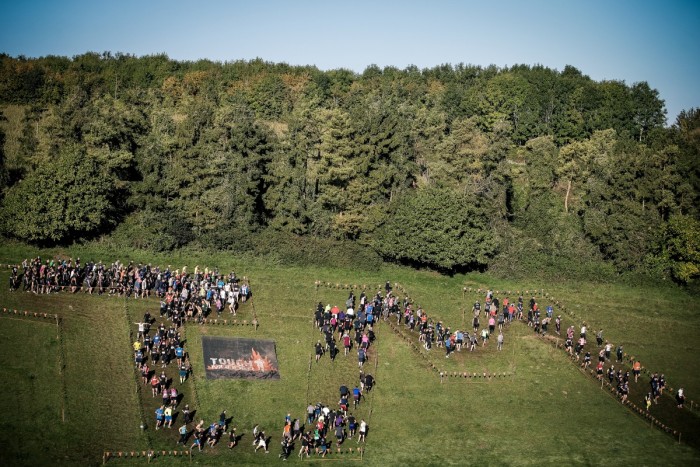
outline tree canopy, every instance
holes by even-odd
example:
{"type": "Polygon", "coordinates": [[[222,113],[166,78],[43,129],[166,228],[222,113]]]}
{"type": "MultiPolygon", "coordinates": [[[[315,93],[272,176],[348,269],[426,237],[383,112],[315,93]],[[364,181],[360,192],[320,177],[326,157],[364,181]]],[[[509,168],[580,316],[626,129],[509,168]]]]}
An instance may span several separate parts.
{"type": "Polygon", "coordinates": [[[88,53],[70,58],[52,56],[33,59],[0,55],[0,210],[3,234],[36,243],[68,243],[103,235],[140,248],[171,249],[192,242],[223,249],[261,232],[354,242],[377,251],[386,259],[448,271],[485,267],[523,257],[525,251],[610,264],[618,271],[653,271],[686,283],[694,280],[693,226],[700,216],[700,111],[683,111],[671,128],[664,128],[665,104],[647,82],[595,81],[570,65],[560,71],[540,66],[487,67],[459,64],[422,69],[370,66],[360,74],[344,69],[327,71],[259,60],[226,62],[178,62],[161,55],[139,57],[118,53],[88,53]]]}

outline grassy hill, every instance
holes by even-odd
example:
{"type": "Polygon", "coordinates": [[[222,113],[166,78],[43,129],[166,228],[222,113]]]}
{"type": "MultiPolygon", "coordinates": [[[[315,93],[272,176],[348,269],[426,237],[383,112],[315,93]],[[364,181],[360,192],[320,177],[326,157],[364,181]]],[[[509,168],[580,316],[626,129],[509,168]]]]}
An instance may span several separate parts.
{"type": "MultiPolygon", "coordinates": [[[[239,321],[258,319],[259,326],[208,324],[186,326],[186,347],[192,358],[195,374],[180,389],[188,402],[208,424],[216,420],[220,411],[226,408],[243,439],[231,452],[222,444],[193,455],[191,463],[217,465],[229,462],[251,464],[276,462],[285,414],[303,418],[308,402],[335,405],[340,384],[355,385],[358,371],[355,355],[310,362],[318,334],[312,323],[312,309],[318,301],[342,305],[352,285],[374,292],[388,279],[430,314],[452,328],[468,328],[470,306],[488,285],[503,294],[537,290],[542,309],[550,301],[559,303],[565,326],[587,321],[592,331],[602,327],[608,340],[623,343],[627,353],[640,359],[648,369],[665,373],[671,387],[684,386],[690,401],[699,393],[700,308],[692,296],[670,286],[654,289],[595,283],[512,283],[479,274],[449,277],[388,266],[378,270],[288,267],[248,258],[190,252],[164,257],[131,252],[129,257],[112,252],[77,248],[69,251],[41,251],[42,257],[69,255],[106,261],[127,259],[177,267],[214,266],[249,277],[255,298],[241,307],[239,321]],[[201,341],[203,335],[255,337],[275,340],[281,378],[275,381],[207,380],[204,375],[201,341]],[[258,424],[274,437],[270,454],[254,453],[250,444],[253,424],[258,424]]],[[[496,352],[495,341],[471,354],[464,351],[447,360],[442,349],[422,350],[411,331],[379,322],[376,342],[371,348],[367,365],[378,383],[356,412],[368,421],[370,430],[363,452],[333,454],[328,458],[351,464],[361,460],[370,465],[551,465],[556,464],[691,465],[700,462],[698,412],[684,411],[680,416],[669,398],[651,409],[656,417],[691,428],[680,439],[653,427],[648,420],[624,406],[561,351],[520,323],[512,323],[505,331],[505,351],[496,352]],[[493,378],[447,376],[441,380],[439,372],[499,375],[493,378]]],[[[6,313],[0,315],[0,380],[4,394],[0,407],[5,416],[0,428],[0,462],[4,465],[101,464],[104,451],[177,450],[175,430],[153,430],[154,399],[136,377],[130,346],[136,322],[146,309],[156,316],[159,302],[62,293],[45,296],[9,291],[4,286],[0,291],[0,308],[32,311],[27,317],[6,313]],[[49,317],[60,314],[60,327],[49,317]]],[[[0,246],[0,263],[15,263],[38,252],[14,245],[0,246]]],[[[164,464],[190,463],[189,457],[156,457],[152,463],[164,464]]],[[[631,395],[636,405],[649,378],[643,376],[631,395]]],[[[111,458],[107,464],[147,462],[111,458]]],[[[0,278],[7,285],[8,270],[2,268],[0,278]]],[[[343,448],[361,446],[350,439],[343,448]]]]}

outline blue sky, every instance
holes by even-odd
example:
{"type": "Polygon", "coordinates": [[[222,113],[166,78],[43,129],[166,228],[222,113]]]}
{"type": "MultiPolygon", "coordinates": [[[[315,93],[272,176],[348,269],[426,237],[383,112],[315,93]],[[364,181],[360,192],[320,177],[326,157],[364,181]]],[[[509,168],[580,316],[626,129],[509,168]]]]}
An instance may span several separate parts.
{"type": "Polygon", "coordinates": [[[117,1],[81,0],[5,0],[0,7],[0,52],[31,57],[50,55],[74,56],[89,51],[110,51],[146,55],[164,52],[173,59],[192,60],[203,58],[219,61],[260,58],[268,61],[315,65],[321,69],[347,68],[360,72],[370,64],[403,68],[410,64],[423,68],[445,63],[487,65],[539,64],[560,70],[569,63],[596,80],[613,79],[629,83],[647,81],[665,99],[670,124],[681,110],[700,106],[700,1],[560,0],[426,1],[422,0],[366,1],[273,0],[241,1],[121,0],[117,1]]]}

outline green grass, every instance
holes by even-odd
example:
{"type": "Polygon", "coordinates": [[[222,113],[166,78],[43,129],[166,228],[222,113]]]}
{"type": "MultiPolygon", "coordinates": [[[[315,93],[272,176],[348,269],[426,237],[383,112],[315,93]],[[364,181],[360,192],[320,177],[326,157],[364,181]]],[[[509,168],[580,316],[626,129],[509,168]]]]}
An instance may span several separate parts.
{"type": "MultiPolygon", "coordinates": [[[[665,372],[671,385],[683,384],[691,400],[698,391],[698,306],[693,298],[674,288],[643,289],[613,284],[515,284],[481,275],[447,277],[390,266],[378,271],[285,267],[251,259],[238,259],[198,252],[182,252],[170,259],[154,255],[132,256],[136,260],[176,266],[215,265],[250,277],[255,302],[242,305],[240,319],[250,319],[255,311],[261,326],[187,325],[186,336],[196,375],[181,388],[191,406],[198,400],[197,417],[211,423],[226,408],[244,440],[231,452],[222,445],[194,454],[192,464],[252,464],[276,462],[284,416],[303,417],[308,402],[336,403],[339,384],[354,385],[358,372],[355,354],[309,364],[318,332],[312,325],[313,308],[318,301],[342,305],[347,297],[344,284],[365,286],[373,292],[388,279],[399,284],[430,314],[453,328],[465,326],[461,318],[476,296],[462,293],[463,286],[511,290],[543,288],[576,315],[565,315],[564,326],[582,319],[604,327],[606,337],[638,355],[646,365],[665,372]],[[201,335],[256,337],[275,340],[281,379],[268,381],[206,380],[202,363],[201,335]],[[256,422],[274,436],[270,455],[252,453],[250,431],[256,422]],[[332,283],[332,287],[314,287],[316,280],[332,283]]],[[[514,322],[506,331],[506,349],[496,353],[494,342],[472,354],[464,352],[446,360],[441,349],[415,351],[409,344],[417,337],[404,330],[408,343],[381,322],[368,364],[378,383],[357,414],[369,420],[370,431],[363,460],[370,465],[552,465],[556,464],[691,465],[700,462],[700,452],[676,441],[621,405],[590,376],[582,374],[562,351],[533,336],[528,327],[514,322]],[[440,378],[426,363],[430,361],[445,371],[512,372],[512,377],[497,379],[440,378]]],[[[16,361],[14,368],[0,366],[0,382],[12,381],[17,390],[4,392],[5,413],[16,413],[15,426],[2,425],[3,441],[21,433],[22,444],[3,443],[0,453],[10,464],[42,465],[53,462],[83,465],[101,463],[103,449],[175,449],[176,433],[138,429],[142,410],[151,429],[155,404],[147,391],[138,395],[129,345],[131,325],[147,309],[157,316],[157,301],[126,301],[104,297],[62,294],[43,297],[17,292],[10,294],[3,288],[0,292],[0,306],[62,314],[65,357],[66,423],[60,422],[60,398],[32,398],[30,380],[20,375],[33,373],[60,394],[57,360],[50,358],[56,327],[48,324],[17,322],[0,316],[3,361],[16,361]],[[18,360],[17,342],[30,336],[35,360],[18,360]],[[39,410],[44,418],[42,432],[34,430],[31,422],[39,410]],[[10,394],[22,394],[19,404],[10,394]]],[[[0,261],[20,261],[26,252],[13,245],[0,249],[0,261]]],[[[159,458],[154,463],[173,465],[190,461],[159,458]]],[[[91,251],[69,252],[87,258],[91,251]]],[[[0,281],[7,281],[7,272],[1,271],[0,281]]],[[[102,260],[117,259],[102,252],[102,260]]]]}
{"type": "Polygon", "coordinates": [[[51,462],[74,463],[78,464],[95,463],[102,455],[102,448],[124,445],[139,448],[147,447],[139,430],[139,407],[131,370],[131,355],[128,346],[128,331],[123,308],[100,297],[59,295],[50,297],[43,297],[17,292],[10,294],[2,294],[3,307],[61,315],[65,365],[63,377],[58,371],[60,363],[56,324],[32,319],[20,323],[9,317],[0,317],[3,333],[3,358],[10,359],[12,372],[2,365],[2,381],[9,385],[2,400],[6,405],[4,412],[12,418],[36,425],[33,429],[13,429],[3,426],[2,435],[5,440],[22,439],[19,443],[12,442],[2,443],[0,455],[28,465],[45,465],[51,462]],[[62,385],[65,387],[65,406],[61,412],[62,385]],[[35,379],[26,379],[33,374],[35,379]]]}
{"type": "Polygon", "coordinates": [[[18,463],[30,465],[34,460],[45,459],[44,455],[48,451],[56,452],[62,449],[58,441],[63,433],[64,427],[61,421],[63,406],[59,353],[59,341],[55,322],[2,316],[0,323],[0,366],[3,370],[3,376],[0,380],[0,393],[4,395],[0,400],[0,410],[4,415],[0,424],[0,464],[11,465],[18,463]],[[27,433],[42,434],[39,436],[26,436],[27,433]]]}

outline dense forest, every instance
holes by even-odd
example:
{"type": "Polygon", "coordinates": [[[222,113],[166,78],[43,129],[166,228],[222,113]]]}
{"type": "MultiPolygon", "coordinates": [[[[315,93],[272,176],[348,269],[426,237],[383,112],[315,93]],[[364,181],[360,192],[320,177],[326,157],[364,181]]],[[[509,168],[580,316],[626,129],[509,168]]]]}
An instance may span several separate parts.
{"type": "Polygon", "coordinates": [[[575,271],[584,266],[614,274],[637,273],[691,284],[700,274],[700,108],[683,111],[668,128],[663,100],[646,82],[595,81],[570,65],[559,71],[540,66],[486,67],[458,64],[424,69],[369,66],[360,74],[344,69],[321,71],[314,67],[271,63],[260,60],[227,62],[180,62],[161,55],[138,57],[126,54],[90,53],[70,58],[51,56],[33,59],[0,55],[0,227],[3,235],[43,246],[107,240],[122,246],[164,251],[189,244],[207,248],[249,250],[297,245],[353,245],[387,260],[449,272],[488,268],[506,275],[526,275],[539,269],[575,271]]]}

